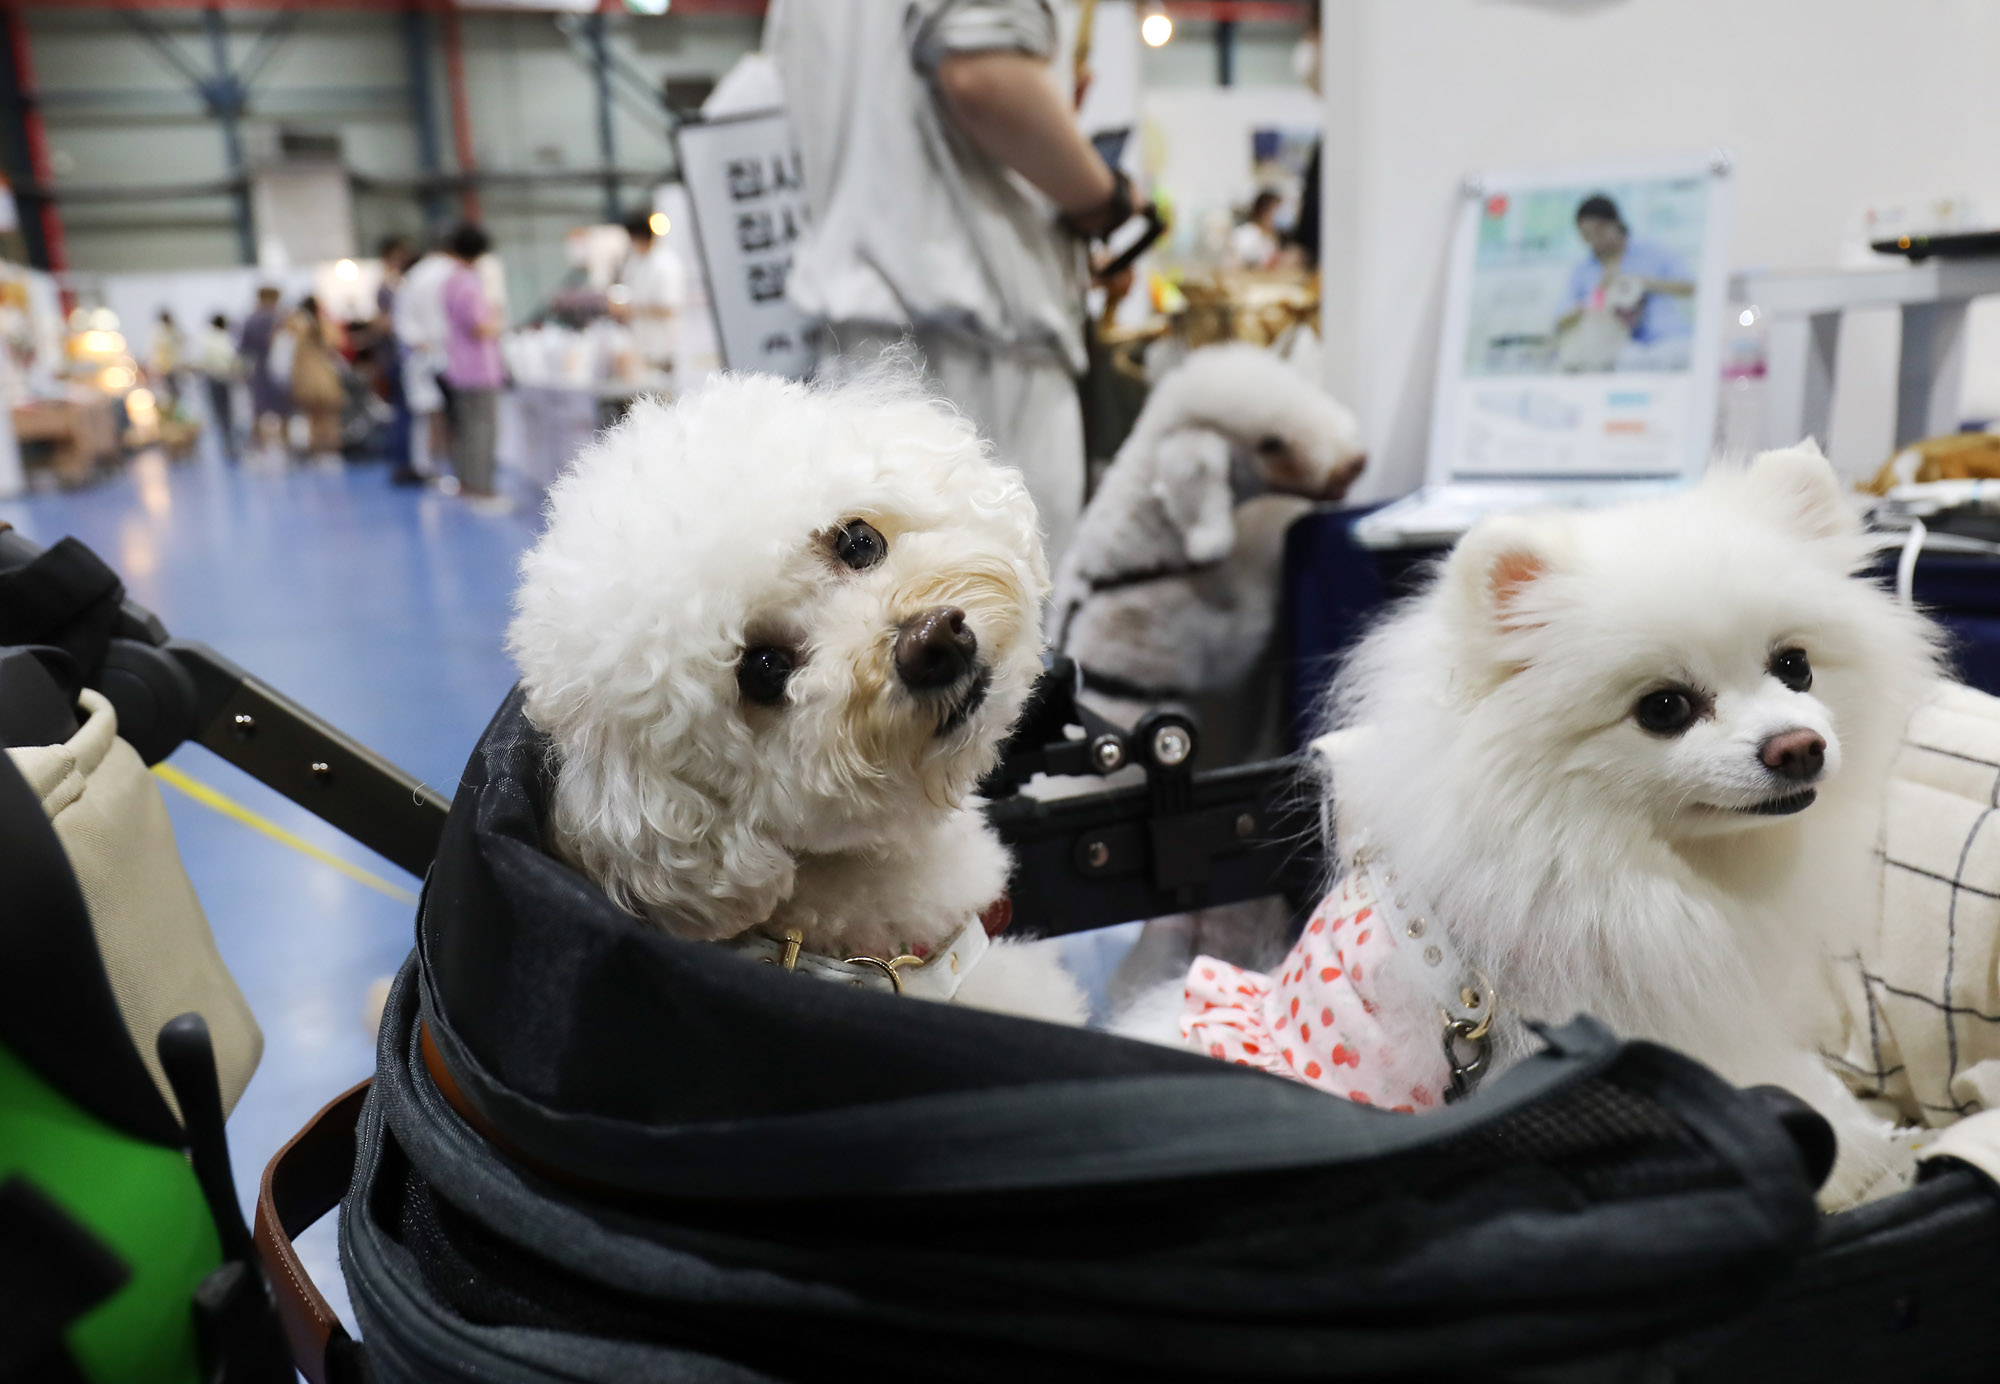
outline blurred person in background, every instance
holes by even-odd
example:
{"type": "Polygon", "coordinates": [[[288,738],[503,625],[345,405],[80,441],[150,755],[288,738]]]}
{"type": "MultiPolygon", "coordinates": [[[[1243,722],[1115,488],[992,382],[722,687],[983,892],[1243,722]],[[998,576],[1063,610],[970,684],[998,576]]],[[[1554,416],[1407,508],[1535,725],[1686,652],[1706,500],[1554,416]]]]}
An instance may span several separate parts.
{"type": "Polygon", "coordinates": [[[449,403],[444,383],[446,322],[443,287],[460,265],[441,245],[422,254],[401,276],[392,307],[394,329],[402,349],[404,399],[411,413],[410,466],[417,483],[439,476],[449,454],[449,403]]]}
{"type": "Polygon", "coordinates": [[[1058,24],[1050,0],[793,0],[773,8],[764,43],[780,67],[814,218],[792,263],[788,292],[798,307],[825,327],[823,373],[840,374],[903,339],[912,340],[936,386],[974,420],[1003,461],[1021,469],[1041,515],[1052,565],[1066,548],[1084,500],[1085,462],[1078,380],[1084,371],[1085,242],[1117,230],[1134,212],[1130,183],[1107,165],[1075,125],[1074,108],[1083,91],[1060,88],[1050,63],[1058,56],[1058,24]]]}
{"type": "Polygon", "coordinates": [[[159,312],[151,340],[149,355],[149,371],[165,412],[171,415],[178,410],[181,389],[180,374],[184,364],[185,348],[183,337],[170,310],[162,308],[159,312]]]}
{"type": "Polygon", "coordinates": [[[273,354],[280,338],[283,321],[279,309],[279,289],[268,285],[258,288],[255,309],[245,317],[237,347],[250,383],[253,433],[261,443],[281,436],[291,411],[288,360],[274,363],[273,354]],[[282,370],[273,367],[280,362],[287,367],[282,370]]]}
{"type": "Polygon", "coordinates": [[[317,299],[310,295],[302,299],[287,327],[294,337],[290,378],[293,407],[306,419],[307,429],[304,449],[309,458],[325,464],[339,465],[342,437],[341,420],[345,397],[341,358],[332,331],[322,313],[317,299]]]}
{"type": "Polygon", "coordinates": [[[613,300],[612,314],[630,326],[637,352],[649,371],[670,375],[674,368],[678,342],[678,320],[687,300],[687,274],[680,257],[655,234],[650,212],[631,216],[624,225],[632,244],[619,274],[619,282],[627,291],[623,302],[613,300]]]}
{"type": "Polygon", "coordinates": [[[498,394],[505,376],[498,341],[503,325],[478,264],[491,251],[491,238],[478,225],[466,224],[454,231],[445,244],[455,266],[444,287],[446,378],[451,388],[453,461],[462,494],[478,509],[502,513],[508,506],[496,492],[495,463],[498,394]]]}
{"type": "Polygon", "coordinates": [[[235,344],[230,335],[226,317],[219,313],[212,316],[198,343],[196,354],[196,367],[204,382],[211,422],[223,457],[232,462],[238,459],[233,402],[233,389],[240,372],[240,361],[235,344]]]}
{"type": "Polygon", "coordinates": [[[1277,222],[1281,199],[1277,192],[1266,189],[1257,193],[1245,220],[1234,229],[1230,242],[1231,257],[1235,264],[1245,269],[1268,269],[1277,262],[1281,246],[1277,222]]]}
{"type": "Polygon", "coordinates": [[[382,279],[377,289],[375,314],[368,326],[366,351],[376,393],[388,404],[393,415],[387,442],[392,485],[420,484],[423,478],[412,465],[413,417],[405,389],[405,353],[396,328],[396,302],[405,274],[416,258],[415,247],[407,237],[393,236],[381,240],[377,254],[382,267],[382,279]]]}
{"type": "MultiPolygon", "coordinates": [[[[1304,173],[1299,210],[1288,238],[1289,244],[1295,248],[1304,267],[1310,270],[1319,268],[1321,240],[1321,165],[1323,138],[1316,138],[1304,173]]],[[[1293,51],[1293,75],[1317,97],[1321,92],[1322,73],[1320,4],[1316,0],[1307,6],[1305,30],[1293,51]]]]}

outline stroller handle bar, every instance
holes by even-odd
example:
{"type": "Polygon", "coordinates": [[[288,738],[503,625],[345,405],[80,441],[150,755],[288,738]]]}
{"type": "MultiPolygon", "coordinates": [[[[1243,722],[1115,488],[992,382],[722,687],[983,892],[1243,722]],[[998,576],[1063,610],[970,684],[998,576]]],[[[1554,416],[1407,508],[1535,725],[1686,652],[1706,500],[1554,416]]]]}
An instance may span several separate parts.
{"type": "MultiPolygon", "coordinates": [[[[399,866],[421,878],[435,854],[450,800],[202,643],[171,638],[159,616],[130,599],[123,600],[95,687],[113,704],[122,735],[150,766],[163,760],[182,743],[193,740],[399,866]]],[[[21,568],[41,557],[44,550],[12,529],[0,529],[0,573],[21,568]]]]}
{"type": "MultiPolygon", "coordinates": [[[[1301,899],[1318,882],[1318,803],[1289,759],[1203,772],[1192,769],[1199,732],[1191,719],[1171,711],[1151,713],[1128,730],[1105,721],[1076,701],[1077,671],[1068,660],[1053,656],[995,774],[984,787],[988,816],[1020,861],[1012,887],[1016,915],[1046,936],[1276,894],[1301,899]],[[1105,776],[1126,768],[1142,769],[1144,782],[1045,802],[1018,791],[1034,774],[1105,776]]],[[[451,800],[202,643],[173,638],[155,613],[124,598],[94,685],[113,704],[122,736],[152,765],[192,740],[414,875],[423,877],[436,853],[451,800]]],[[[0,575],[25,567],[45,555],[42,547],[0,526],[0,575]]],[[[84,549],[92,570],[110,576],[84,549]]]]}

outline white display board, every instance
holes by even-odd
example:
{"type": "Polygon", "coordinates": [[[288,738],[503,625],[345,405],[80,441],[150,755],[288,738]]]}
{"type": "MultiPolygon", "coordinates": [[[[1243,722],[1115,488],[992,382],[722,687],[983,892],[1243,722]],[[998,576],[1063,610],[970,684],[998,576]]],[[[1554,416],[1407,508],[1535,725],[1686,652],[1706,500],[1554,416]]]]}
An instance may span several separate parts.
{"type": "Polygon", "coordinates": [[[149,359],[159,311],[171,310],[185,339],[188,355],[213,314],[224,314],[232,334],[239,330],[245,316],[255,309],[257,288],[264,285],[277,286],[287,307],[314,289],[314,267],[302,266],[272,274],[249,267],[75,276],[82,301],[110,308],[117,316],[131,352],[141,360],[149,359]]]}
{"type": "Polygon", "coordinates": [[[1428,482],[1697,476],[1706,465],[1712,438],[1726,292],[1730,166],[1726,156],[1575,166],[1479,176],[1466,181],[1453,243],[1426,478],[1428,482]]]}
{"type": "Polygon", "coordinates": [[[294,267],[355,257],[356,252],[350,176],[345,166],[334,164],[278,166],[261,169],[251,175],[253,215],[258,237],[258,265],[265,273],[275,273],[294,267]]]}
{"type": "Polygon", "coordinates": [[[809,337],[809,320],[793,306],[785,291],[795,247],[810,225],[800,154],[785,111],[775,110],[682,124],[676,134],[680,168],[692,209],[724,361],[729,369],[803,377],[817,358],[809,337]]]}

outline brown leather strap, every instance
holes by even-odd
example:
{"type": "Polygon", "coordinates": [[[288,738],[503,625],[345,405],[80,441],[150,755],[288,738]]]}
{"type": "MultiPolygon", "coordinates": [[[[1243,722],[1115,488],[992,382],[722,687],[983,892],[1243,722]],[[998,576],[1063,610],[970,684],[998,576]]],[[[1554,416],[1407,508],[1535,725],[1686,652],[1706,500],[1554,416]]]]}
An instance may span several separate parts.
{"type": "Polygon", "coordinates": [[[472,1130],[504,1156],[529,1168],[549,1180],[585,1192],[617,1191],[523,1152],[496,1127],[467,1097],[452,1075],[426,1023],[420,1020],[418,1026],[420,1052],[427,1072],[443,1099],[472,1130]]]}
{"type": "Polygon", "coordinates": [[[450,1072],[426,1022],[419,1020],[418,1031],[420,1052],[428,1075],[448,1105],[481,1137],[510,1153],[514,1152],[507,1142],[465,1095],[450,1072]]]}
{"type": "Polygon", "coordinates": [[[354,1359],[354,1345],[321,1292],[306,1273],[292,1240],[340,1203],[352,1179],[356,1154],[356,1127],[369,1082],[363,1081],[322,1108],[268,1163],[261,1180],[253,1234],[298,1370],[313,1384],[336,1384],[348,1371],[339,1366],[354,1359]]]}

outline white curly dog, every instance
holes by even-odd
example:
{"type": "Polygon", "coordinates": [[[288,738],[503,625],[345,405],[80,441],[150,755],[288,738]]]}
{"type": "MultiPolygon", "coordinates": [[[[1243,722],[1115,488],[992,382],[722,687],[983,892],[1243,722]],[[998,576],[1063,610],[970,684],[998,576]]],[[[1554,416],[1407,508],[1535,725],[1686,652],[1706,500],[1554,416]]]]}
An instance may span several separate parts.
{"type": "Polygon", "coordinates": [[[522,674],[527,714],[554,749],[549,844],[628,910],[681,938],[725,942],[822,976],[914,993],[1058,1021],[1080,1021],[1085,1002],[1049,946],[988,945],[978,919],[1004,896],[1011,861],[973,798],[1041,668],[1040,610],[1050,587],[1034,507],[1019,473],[994,463],[969,422],[892,367],[833,389],[756,376],[724,377],[671,406],[646,400],[579,457],[550,491],[545,534],[526,556],[508,643],[522,674]]]}

